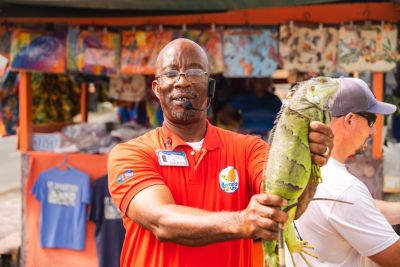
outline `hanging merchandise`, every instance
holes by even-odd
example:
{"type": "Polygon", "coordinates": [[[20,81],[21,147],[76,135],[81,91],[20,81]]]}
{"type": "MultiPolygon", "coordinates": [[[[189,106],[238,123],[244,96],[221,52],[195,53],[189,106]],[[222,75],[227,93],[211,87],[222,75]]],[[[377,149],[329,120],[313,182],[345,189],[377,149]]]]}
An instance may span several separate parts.
{"type": "Polygon", "coordinates": [[[6,71],[9,66],[10,61],[11,37],[11,32],[5,27],[0,26],[0,79],[3,77],[6,72],[6,71]]]}
{"type": "MultiPolygon", "coordinates": [[[[161,107],[159,99],[156,97],[152,90],[148,90],[146,91],[147,95],[146,96],[145,107],[148,123],[147,127],[151,127],[153,128],[158,127],[162,125],[164,120],[163,112],[161,107]]],[[[148,86],[152,83],[152,77],[148,76],[146,82],[148,86]]]]}
{"type": "Polygon", "coordinates": [[[151,99],[146,101],[146,113],[148,118],[149,124],[149,126],[154,128],[157,127],[161,126],[163,122],[163,113],[160,105],[159,102],[153,99],[151,99]]]}
{"type": "Polygon", "coordinates": [[[145,76],[141,75],[122,75],[118,76],[112,77],[111,76],[110,81],[109,98],[116,100],[120,100],[134,102],[139,102],[144,98],[145,94],[145,84],[146,86],[145,76]]]}
{"type": "Polygon", "coordinates": [[[57,75],[34,73],[32,75],[32,89],[33,93],[32,100],[33,106],[32,104],[33,121],[35,124],[56,122],[72,122],[74,116],[80,112],[80,89],[78,84],[74,79],[74,77],[65,75],[57,75]]]}
{"type": "Polygon", "coordinates": [[[6,73],[2,78],[0,84],[0,137],[2,136],[16,134],[17,127],[18,121],[18,96],[17,92],[18,84],[18,74],[13,72],[8,69],[6,73]]]}
{"type": "Polygon", "coordinates": [[[328,73],[333,71],[336,66],[336,49],[338,37],[338,31],[332,27],[324,27],[321,25],[317,28],[305,27],[301,27],[290,24],[288,25],[280,25],[279,49],[279,53],[281,57],[283,65],[283,69],[290,71],[294,70],[302,72],[328,73]]]}
{"type": "Polygon", "coordinates": [[[63,32],[31,32],[21,29],[13,30],[11,46],[11,57],[12,61],[11,66],[13,70],[22,70],[43,72],[50,73],[65,73],[66,39],[66,34],[63,32]]]}
{"type": "Polygon", "coordinates": [[[64,162],[65,171],[56,166],[40,174],[32,189],[32,193],[41,203],[40,236],[41,248],[62,248],[78,250],[83,250],[85,245],[86,221],[86,206],[90,201],[90,183],[89,176],[74,168],[64,162]]]}
{"type": "Polygon", "coordinates": [[[278,56],[277,52],[277,32],[274,30],[258,30],[254,29],[250,30],[246,29],[233,29],[224,31],[223,44],[225,66],[224,75],[226,77],[269,77],[277,68],[277,60],[278,56]]]}
{"type": "Polygon", "coordinates": [[[121,74],[154,74],[156,71],[156,61],[158,54],[163,47],[177,36],[177,32],[164,30],[162,31],[126,31],[122,32],[122,40],[121,63],[121,74]]]}
{"type": "Polygon", "coordinates": [[[348,25],[340,27],[339,33],[338,52],[338,67],[347,72],[369,71],[382,72],[390,71],[396,67],[396,61],[398,60],[397,45],[397,26],[392,24],[384,24],[380,25],[348,25]]]}
{"type": "Polygon", "coordinates": [[[96,122],[94,123],[89,123],[69,125],[63,128],[62,131],[63,135],[67,137],[69,141],[77,146],[81,152],[94,153],[101,153],[102,149],[106,149],[110,146],[112,141],[105,123],[96,122]]]}
{"type": "Polygon", "coordinates": [[[215,30],[189,30],[182,33],[182,37],[187,38],[192,40],[201,46],[207,53],[209,62],[210,68],[211,73],[222,73],[224,70],[224,59],[222,51],[222,32],[215,30]]]}
{"type": "Polygon", "coordinates": [[[78,29],[70,27],[68,30],[67,47],[68,54],[67,57],[67,65],[69,70],[76,71],[87,74],[102,75],[109,75],[116,74],[118,70],[120,58],[120,34],[105,31],[83,30],[81,31],[78,29]]]}
{"type": "Polygon", "coordinates": [[[91,198],[89,219],[96,224],[95,236],[97,255],[100,267],[120,267],[120,256],[125,235],[125,229],[124,229],[120,212],[113,202],[108,189],[108,178],[106,175],[95,180],[93,184],[91,198]]]}

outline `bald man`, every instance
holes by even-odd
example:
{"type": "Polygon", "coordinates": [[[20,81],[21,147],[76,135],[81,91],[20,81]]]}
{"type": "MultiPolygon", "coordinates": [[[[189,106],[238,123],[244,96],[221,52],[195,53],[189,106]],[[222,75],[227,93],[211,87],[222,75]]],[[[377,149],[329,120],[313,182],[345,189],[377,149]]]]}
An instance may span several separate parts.
{"type": "MultiPolygon", "coordinates": [[[[108,162],[109,186],[113,200],[121,212],[126,230],[126,235],[121,257],[121,266],[165,267],[170,266],[252,266],[252,239],[260,238],[268,240],[277,239],[278,224],[287,221],[287,214],[276,208],[286,204],[286,200],[274,195],[260,194],[263,169],[267,158],[268,145],[259,138],[248,135],[243,135],[221,129],[210,124],[206,118],[206,112],[213,95],[213,81],[209,76],[209,66],[207,56],[200,46],[188,39],[177,39],[164,47],[158,56],[156,79],[152,84],[152,89],[160,101],[164,116],[164,123],[161,127],[151,131],[140,137],[115,147],[110,154],[108,162]]],[[[332,134],[330,128],[320,123],[312,123],[309,138],[313,161],[320,165],[324,165],[329,155],[323,155],[327,149],[332,147],[332,134]]]]}

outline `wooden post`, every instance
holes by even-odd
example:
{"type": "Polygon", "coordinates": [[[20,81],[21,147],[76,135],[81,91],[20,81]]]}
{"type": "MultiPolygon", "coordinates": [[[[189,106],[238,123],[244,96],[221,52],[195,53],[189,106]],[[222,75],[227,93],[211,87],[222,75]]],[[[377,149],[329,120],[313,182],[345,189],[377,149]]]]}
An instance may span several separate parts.
{"type": "Polygon", "coordinates": [[[87,122],[88,118],[88,113],[87,98],[88,92],[87,88],[87,84],[84,82],[82,82],[81,87],[81,103],[80,108],[81,122],[87,122]]]}
{"type": "MultiPolygon", "coordinates": [[[[381,159],[382,157],[382,138],[384,138],[384,136],[382,136],[383,124],[383,116],[379,114],[376,122],[375,127],[376,130],[374,136],[373,134],[372,151],[372,155],[374,159],[381,159]]],[[[383,100],[384,82],[384,76],[383,72],[374,72],[373,75],[373,90],[374,94],[378,101],[382,101],[383,100]]]]}
{"type": "Polygon", "coordinates": [[[32,76],[30,72],[20,71],[19,74],[19,132],[18,130],[19,136],[19,144],[21,152],[25,152],[32,149],[32,127],[33,123],[32,118],[32,95],[31,76],[32,76]]]}

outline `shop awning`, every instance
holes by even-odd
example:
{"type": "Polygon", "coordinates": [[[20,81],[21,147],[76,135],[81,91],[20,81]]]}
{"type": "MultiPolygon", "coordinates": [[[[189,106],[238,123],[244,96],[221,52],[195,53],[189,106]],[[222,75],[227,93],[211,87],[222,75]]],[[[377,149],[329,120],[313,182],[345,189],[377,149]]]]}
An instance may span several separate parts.
{"type": "MultiPolygon", "coordinates": [[[[115,0],[111,1],[107,0],[99,0],[95,1],[89,0],[71,0],[67,1],[59,0],[4,0],[1,2],[6,3],[20,5],[35,5],[61,7],[82,8],[92,9],[131,10],[207,10],[222,11],[236,9],[255,8],[262,7],[304,5],[340,2],[349,2],[347,1],[317,0],[260,0],[224,0],[214,1],[194,0],[190,1],[184,0],[115,0]]],[[[375,1],[379,3],[383,1],[375,1]]]]}
{"type": "MultiPolygon", "coordinates": [[[[362,3],[366,1],[347,1],[341,0],[337,1],[327,0],[220,0],[216,1],[208,0],[141,0],[98,0],[96,1],[88,0],[2,0],[0,4],[0,16],[4,18],[11,17],[31,17],[33,13],[37,17],[55,17],[59,16],[68,17],[108,17],[151,16],[187,14],[212,13],[243,9],[309,5],[343,3],[362,3]]],[[[377,0],[368,2],[395,2],[400,3],[400,0],[389,1],[377,0]]]]}

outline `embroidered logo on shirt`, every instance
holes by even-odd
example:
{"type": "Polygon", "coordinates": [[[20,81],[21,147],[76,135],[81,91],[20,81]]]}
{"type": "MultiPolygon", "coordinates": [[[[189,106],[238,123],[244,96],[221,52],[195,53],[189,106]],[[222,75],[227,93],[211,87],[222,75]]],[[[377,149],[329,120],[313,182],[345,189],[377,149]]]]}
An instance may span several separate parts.
{"type": "Polygon", "coordinates": [[[120,183],[120,184],[124,182],[124,181],[129,179],[129,178],[133,177],[134,172],[131,170],[126,170],[125,172],[121,174],[117,177],[118,183],[120,183]]]}
{"type": "Polygon", "coordinates": [[[234,167],[230,166],[227,167],[220,171],[219,176],[219,180],[220,186],[223,191],[227,193],[232,193],[236,191],[238,189],[239,185],[239,179],[237,171],[234,167]]]}

